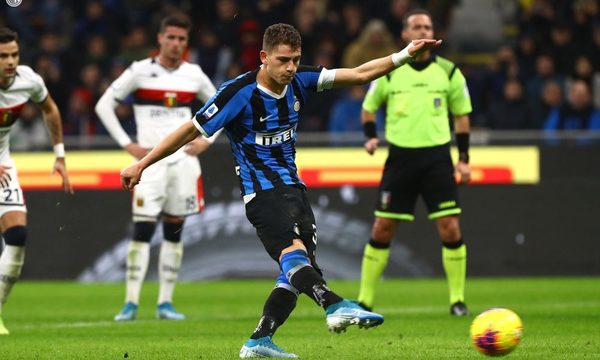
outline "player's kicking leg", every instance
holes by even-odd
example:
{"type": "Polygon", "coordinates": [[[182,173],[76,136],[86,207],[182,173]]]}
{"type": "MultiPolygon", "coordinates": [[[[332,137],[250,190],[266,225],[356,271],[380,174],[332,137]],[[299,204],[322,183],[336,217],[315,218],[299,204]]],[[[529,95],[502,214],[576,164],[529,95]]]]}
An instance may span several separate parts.
{"type": "MultiPolygon", "coordinates": [[[[328,328],[334,332],[340,332],[352,325],[367,327],[377,326],[383,322],[383,316],[367,311],[337,295],[327,287],[314,258],[317,243],[315,219],[304,190],[290,186],[281,186],[268,191],[258,192],[246,205],[246,215],[255,228],[260,239],[271,258],[279,263],[281,275],[277,283],[286,283],[292,288],[312,298],[317,304],[325,309],[328,328]]],[[[240,350],[240,357],[264,356],[269,357],[295,357],[295,355],[286,352],[272,343],[272,335],[266,332],[255,334],[240,350]],[[253,348],[269,348],[276,353],[263,355],[248,352],[253,348]]],[[[264,329],[275,328],[282,324],[282,319],[271,324],[264,329]]],[[[285,320],[293,306],[285,316],[279,316],[285,320]]],[[[259,327],[264,327],[261,320],[259,327]]],[[[273,291],[272,296],[278,297],[273,291]]],[[[282,306],[273,306],[275,309],[282,306]]]]}
{"type": "Polygon", "coordinates": [[[296,305],[298,291],[291,285],[283,274],[280,274],[275,287],[272,291],[263,308],[263,314],[255,330],[251,336],[244,344],[240,350],[239,354],[240,358],[270,357],[283,358],[297,358],[296,354],[287,352],[275,344],[272,339],[278,327],[282,325],[292,312],[296,305]]]}
{"type": "Polygon", "coordinates": [[[126,297],[125,304],[121,310],[114,318],[115,321],[127,321],[136,320],[141,289],[148,268],[150,248],[150,241],[154,232],[156,223],[147,221],[145,222],[134,222],[134,236],[128,247],[128,251],[126,263],[126,297]]]}
{"type": "Polygon", "coordinates": [[[356,325],[360,328],[368,328],[375,327],[383,323],[384,317],[377,313],[369,311],[353,301],[344,300],[326,308],[326,320],[329,331],[337,333],[345,332],[348,326],[356,325]]]}
{"type": "Polygon", "coordinates": [[[174,320],[185,320],[185,315],[176,311],[172,303],[173,294],[181,265],[183,252],[183,245],[181,241],[181,233],[183,226],[183,218],[173,217],[169,216],[168,219],[174,220],[171,222],[163,221],[163,228],[164,240],[162,241],[159,258],[159,295],[156,315],[159,319],[174,320]]]}
{"type": "MultiPolygon", "coordinates": [[[[330,331],[338,333],[345,331],[348,326],[356,325],[360,328],[366,328],[375,327],[383,323],[384,319],[382,315],[372,312],[366,310],[357,304],[348,300],[343,299],[328,288],[325,281],[319,273],[310,263],[306,252],[302,249],[298,249],[286,253],[281,256],[280,264],[283,272],[291,284],[301,292],[309,296],[319,305],[325,309],[327,326],[330,331]]],[[[301,240],[294,240],[295,243],[301,240]]]]}

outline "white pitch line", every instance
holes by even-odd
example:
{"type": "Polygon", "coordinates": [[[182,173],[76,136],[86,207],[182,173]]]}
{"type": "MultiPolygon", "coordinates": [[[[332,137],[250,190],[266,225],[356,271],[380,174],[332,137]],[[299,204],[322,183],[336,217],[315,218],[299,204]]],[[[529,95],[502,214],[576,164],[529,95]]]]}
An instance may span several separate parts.
{"type": "Polygon", "coordinates": [[[27,329],[52,328],[79,328],[100,327],[113,326],[118,325],[118,326],[138,324],[151,322],[152,321],[140,320],[129,322],[103,321],[78,322],[64,323],[42,323],[19,325],[12,325],[11,328],[27,329]]]}
{"type": "MultiPolygon", "coordinates": [[[[56,323],[41,323],[16,325],[12,325],[11,328],[16,329],[23,329],[27,330],[45,328],[55,328],[57,329],[102,327],[117,326],[134,326],[137,324],[145,324],[155,322],[160,320],[137,320],[129,322],[118,322],[101,320],[103,321],[74,322],[56,323]]],[[[537,312],[545,310],[552,310],[570,308],[600,308],[600,302],[592,301],[587,302],[548,303],[541,305],[538,303],[530,305],[524,304],[520,304],[517,308],[521,311],[531,309],[537,312]]],[[[431,314],[440,313],[446,310],[446,306],[407,307],[397,306],[399,307],[387,307],[377,308],[377,311],[385,315],[408,314],[431,314]]],[[[241,315],[237,316],[202,316],[197,320],[232,320],[249,319],[248,316],[241,315]]],[[[292,316],[296,318],[313,318],[317,314],[307,311],[296,311],[292,316]]],[[[502,306],[498,304],[494,306],[502,306]]]]}

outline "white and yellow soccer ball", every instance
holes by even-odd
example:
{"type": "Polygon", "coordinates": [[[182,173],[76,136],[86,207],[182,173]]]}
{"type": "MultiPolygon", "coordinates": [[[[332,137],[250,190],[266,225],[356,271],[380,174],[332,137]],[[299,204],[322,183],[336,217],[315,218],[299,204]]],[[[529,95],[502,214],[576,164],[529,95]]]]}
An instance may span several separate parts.
{"type": "Polygon", "coordinates": [[[502,308],[493,308],[485,311],[478,315],[472,323],[470,330],[471,338],[476,349],[483,354],[490,356],[501,356],[510,353],[520,343],[523,329],[522,322],[518,315],[514,312],[508,309],[502,308]]]}

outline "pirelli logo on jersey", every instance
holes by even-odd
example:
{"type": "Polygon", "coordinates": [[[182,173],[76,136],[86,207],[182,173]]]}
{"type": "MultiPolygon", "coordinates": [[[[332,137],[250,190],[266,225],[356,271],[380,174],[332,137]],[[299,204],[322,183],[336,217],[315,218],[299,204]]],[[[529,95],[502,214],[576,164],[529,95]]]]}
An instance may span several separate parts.
{"type": "Polygon", "coordinates": [[[283,131],[275,133],[271,133],[265,134],[257,133],[255,140],[256,144],[265,146],[269,146],[281,144],[289,141],[293,139],[296,131],[296,125],[283,131]]]}

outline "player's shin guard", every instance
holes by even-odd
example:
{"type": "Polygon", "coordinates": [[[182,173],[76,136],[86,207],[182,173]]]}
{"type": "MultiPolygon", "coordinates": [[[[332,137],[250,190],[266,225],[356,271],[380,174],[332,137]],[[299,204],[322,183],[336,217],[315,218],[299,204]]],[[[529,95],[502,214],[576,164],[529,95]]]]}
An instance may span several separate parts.
{"type": "Polygon", "coordinates": [[[126,280],[126,302],[131,302],[135,304],[139,304],[139,300],[142,284],[146,275],[149,260],[150,244],[146,242],[134,241],[130,241],[128,248],[126,280]]]}
{"type": "Polygon", "coordinates": [[[162,242],[159,257],[159,293],[158,304],[166,303],[171,303],[174,291],[182,261],[183,249],[183,244],[180,242],[165,241],[162,242]]]}
{"type": "Polygon", "coordinates": [[[6,245],[0,257],[0,315],[2,310],[2,306],[7,300],[13,286],[16,282],[19,279],[24,262],[25,252],[25,247],[23,246],[6,245]]]}
{"type": "Polygon", "coordinates": [[[276,286],[272,291],[263,308],[263,314],[254,332],[251,337],[251,339],[258,339],[267,336],[272,337],[279,326],[281,326],[287,319],[295,307],[297,301],[298,291],[290,285],[286,278],[281,274],[276,286]]]}
{"type": "Polygon", "coordinates": [[[461,239],[456,243],[443,243],[442,253],[443,265],[447,278],[449,289],[450,304],[453,304],[457,302],[464,302],[464,293],[466,273],[466,246],[461,239]]]}
{"type": "Polygon", "coordinates": [[[282,270],[291,285],[314,300],[319,306],[326,308],[330,305],[337,303],[344,300],[328,288],[325,281],[322,277],[310,264],[306,252],[300,250],[296,250],[285,254],[281,257],[280,264],[282,270]]]}
{"type": "Polygon", "coordinates": [[[371,240],[365,247],[362,261],[361,274],[360,288],[358,297],[358,301],[370,308],[373,308],[376,287],[388,263],[390,251],[389,244],[380,244],[371,240]]]}

